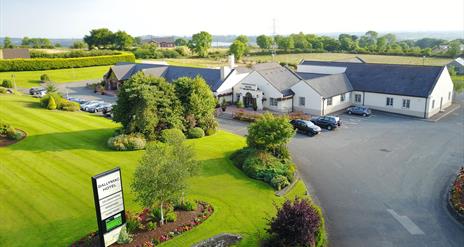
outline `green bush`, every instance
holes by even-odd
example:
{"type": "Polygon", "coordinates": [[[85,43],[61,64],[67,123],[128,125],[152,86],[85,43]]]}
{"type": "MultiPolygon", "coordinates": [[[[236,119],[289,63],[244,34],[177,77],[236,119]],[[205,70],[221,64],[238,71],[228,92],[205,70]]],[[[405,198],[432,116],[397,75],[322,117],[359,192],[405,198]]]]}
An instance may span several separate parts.
{"type": "Polygon", "coordinates": [[[218,130],[209,128],[205,131],[205,135],[208,136],[214,135],[217,131],[218,130]]]}
{"type": "Polygon", "coordinates": [[[49,78],[48,74],[42,74],[40,77],[40,81],[45,82],[49,82],[50,80],[50,76],[49,78]]]}
{"type": "Polygon", "coordinates": [[[264,181],[272,185],[274,188],[279,189],[283,188],[289,184],[294,178],[295,166],[289,161],[291,160],[277,158],[270,153],[265,151],[258,151],[252,148],[244,148],[231,155],[231,159],[236,167],[242,170],[247,176],[264,181]]]}
{"type": "Polygon", "coordinates": [[[60,105],[59,109],[65,111],[70,111],[74,112],[75,111],[79,111],[80,109],[80,104],[76,102],[68,101],[70,100],[63,99],[60,105]]]}
{"type": "Polygon", "coordinates": [[[11,140],[18,140],[22,138],[23,136],[22,132],[19,131],[12,127],[9,127],[6,131],[6,137],[11,140]]]}
{"type": "Polygon", "coordinates": [[[62,103],[65,100],[59,93],[55,92],[51,92],[53,93],[48,93],[43,97],[40,100],[40,104],[43,108],[47,108],[49,104],[50,97],[53,97],[55,101],[56,105],[58,109],[60,108],[62,103]]]}
{"type": "Polygon", "coordinates": [[[7,123],[1,120],[0,121],[0,135],[6,135],[7,131],[10,127],[10,124],[7,123]]]}
{"type": "Polygon", "coordinates": [[[127,227],[128,226],[123,226],[119,235],[117,242],[119,244],[127,244],[131,243],[133,239],[128,232],[127,227]]]}
{"type": "Polygon", "coordinates": [[[122,53],[118,51],[104,50],[90,50],[88,51],[84,50],[80,50],[65,52],[55,53],[51,53],[33,50],[31,50],[30,53],[31,58],[68,58],[89,57],[103,56],[112,55],[118,55],[122,53]]]}
{"type": "Polygon", "coordinates": [[[182,131],[178,129],[164,129],[166,130],[162,130],[160,136],[160,140],[165,143],[179,143],[183,142],[186,138],[182,131]]]}
{"type": "Polygon", "coordinates": [[[124,151],[139,150],[144,149],[146,145],[146,141],[143,135],[143,134],[138,133],[134,133],[129,135],[123,134],[109,138],[108,142],[107,143],[109,148],[119,151],[124,151]]]}
{"type": "Polygon", "coordinates": [[[219,125],[216,119],[212,116],[208,117],[206,117],[200,121],[199,122],[199,128],[200,126],[203,130],[204,129],[206,135],[209,136],[215,134],[219,126],[219,125]]]}
{"type": "Polygon", "coordinates": [[[156,229],[157,226],[156,223],[155,223],[151,221],[149,222],[148,222],[146,226],[147,226],[147,230],[151,231],[156,229]]]}
{"type": "Polygon", "coordinates": [[[4,79],[2,83],[2,87],[7,88],[13,88],[13,84],[11,80],[5,79],[4,79]]]}
{"type": "Polygon", "coordinates": [[[194,201],[190,200],[186,200],[182,203],[183,202],[179,202],[173,207],[176,209],[186,211],[192,211],[196,210],[197,206],[197,203],[194,201]]]}
{"type": "Polygon", "coordinates": [[[188,131],[188,137],[193,139],[197,138],[201,138],[205,136],[205,134],[203,130],[204,129],[198,128],[200,127],[196,127],[191,129],[188,131]]]}
{"type": "Polygon", "coordinates": [[[126,211],[126,222],[127,232],[130,233],[135,233],[141,227],[141,223],[139,220],[138,216],[136,215],[131,214],[129,211],[126,211]]]}
{"type": "Polygon", "coordinates": [[[175,212],[171,211],[173,212],[169,212],[165,214],[165,220],[168,222],[175,222],[177,220],[177,216],[175,212]]]}
{"type": "Polygon", "coordinates": [[[188,56],[190,53],[190,49],[189,51],[188,47],[184,46],[177,46],[179,47],[175,47],[177,48],[175,49],[177,53],[178,53],[182,56],[188,56]]]}
{"type": "Polygon", "coordinates": [[[123,53],[118,55],[113,55],[93,57],[65,58],[43,58],[21,59],[10,59],[0,60],[0,71],[26,71],[49,70],[54,69],[75,68],[95,66],[110,65],[115,64],[121,62],[135,62],[135,58],[133,54],[129,53],[123,53]]]}
{"type": "Polygon", "coordinates": [[[4,87],[0,87],[0,94],[6,94],[7,93],[7,89],[4,87]]]}

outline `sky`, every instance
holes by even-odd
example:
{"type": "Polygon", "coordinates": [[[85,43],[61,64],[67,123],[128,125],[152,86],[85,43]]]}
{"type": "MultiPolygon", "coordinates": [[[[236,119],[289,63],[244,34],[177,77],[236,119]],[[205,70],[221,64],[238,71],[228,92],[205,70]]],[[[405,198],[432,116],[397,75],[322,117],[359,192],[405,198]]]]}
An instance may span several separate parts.
{"type": "Polygon", "coordinates": [[[364,32],[370,30],[386,32],[460,31],[464,30],[464,0],[343,0],[230,0],[226,1],[218,0],[64,0],[0,0],[0,37],[6,36],[13,37],[81,38],[92,29],[106,27],[113,31],[123,30],[134,36],[149,35],[164,36],[168,35],[189,36],[200,31],[205,31],[217,35],[241,34],[250,35],[273,34],[273,19],[276,19],[276,34],[298,33],[364,32]]]}

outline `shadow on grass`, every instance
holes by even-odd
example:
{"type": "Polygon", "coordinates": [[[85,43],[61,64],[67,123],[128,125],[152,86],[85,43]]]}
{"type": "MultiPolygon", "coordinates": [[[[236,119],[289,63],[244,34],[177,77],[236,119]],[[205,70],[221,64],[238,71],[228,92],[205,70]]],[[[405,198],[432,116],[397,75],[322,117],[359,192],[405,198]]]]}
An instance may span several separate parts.
{"type": "Polygon", "coordinates": [[[114,151],[107,147],[107,140],[111,137],[114,132],[115,128],[107,128],[103,129],[99,129],[89,130],[52,133],[36,135],[30,135],[23,141],[15,145],[10,146],[11,150],[33,151],[37,152],[52,151],[77,150],[79,149],[111,152],[114,151]]]}

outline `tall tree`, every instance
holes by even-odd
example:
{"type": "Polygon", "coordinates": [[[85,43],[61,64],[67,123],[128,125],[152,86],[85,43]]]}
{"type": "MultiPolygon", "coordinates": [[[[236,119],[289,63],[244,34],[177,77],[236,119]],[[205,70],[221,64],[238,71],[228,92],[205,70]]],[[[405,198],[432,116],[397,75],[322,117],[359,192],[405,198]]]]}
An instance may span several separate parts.
{"type": "Polygon", "coordinates": [[[458,40],[452,40],[448,45],[448,49],[447,54],[452,57],[455,57],[461,54],[462,54],[461,49],[461,47],[462,43],[458,40]]]}
{"type": "Polygon", "coordinates": [[[249,41],[249,38],[245,35],[240,35],[234,40],[238,40],[247,45],[248,45],[249,41]]]}
{"type": "Polygon", "coordinates": [[[182,120],[182,109],[180,103],[175,94],[174,87],[163,78],[145,76],[141,71],[128,80],[124,82],[118,94],[117,104],[113,109],[114,117],[114,121],[121,123],[125,132],[130,133],[138,132],[144,134],[147,139],[152,140],[156,139],[163,129],[174,128],[183,129],[182,120]]]}
{"type": "Polygon", "coordinates": [[[114,47],[119,50],[125,50],[132,46],[132,45],[134,42],[134,38],[128,34],[124,31],[118,31],[112,35],[112,42],[114,47]]]}
{"type": "Polygon", "coordinates": [[[256,40],[257,41],[257,45],[262,49],[270,49],[272,45],[272,37],[264,35],[259,35],[256,40]]]}
{"type": "Polygon", "coordinates": [[[188,40],[184,38],[177,38],[175,41],[175,45],[178,46],[187,46],[188,44],[188,40]]]}
{"type": "Polygon", "coordinates": [[[235,40],[230,46],[229,48],[229,52],[234,55],[236,59],[241,59],[244,54],[246,53],[247,49],[247,45],[239,40],[235,40]]]}
{"type": "Polygon", "coordinates": [[[11,41],[11,38],[9,37],[5,37],[3,43],[3,48],[12,48],[14,47],[11,41]]]}
{"type": "Polygon", "coordinates": [[[84,38],[84,42],[86,42],[89,48],[89,49],[98,48],[108,48],[112,44],[113,34],[109,29],[105,28],[102,28],[98,29],[94,29],[90,31],[90,35],[85,35],[84,38]]]}
{"type": "Polygon", "coordinates": [[[196,53],[201,57],[205,57],[208,55],[208,51],[211,46],[212,38],[212,37],[208,32],[202,31],[202,32],[194,34],[188,45],[191,50],[196,53]]]}
{"type": "Polygon", "coordinates": [[[190,127],[195,127],[195,125],[206,131],[214,126],[210,125],[215,123],[214,115],[216,103],[215,97],[206,83],[203,78],[198,76],[194,78],[183,77],[173,81],[173,83],[177,97],[182,104],[184,118],[186,122],[184,124],[186,129],[190,127]]]}
{"type": "Polygon", "coordinates": [[[160,224],[164,224],[164,215],[163,208],[166,203],[180,198],[187,188],[186,180],[196,172],[198,164],[194,158],[194,152],[192,147],[181,142],[179,143],[153,143],[148,145],[144,154],[135,170],[131,187],[135,193],[136,199],[141,205],[148,208],[152,208],[156,205],[160,207],[161,217],[160,224]]]}

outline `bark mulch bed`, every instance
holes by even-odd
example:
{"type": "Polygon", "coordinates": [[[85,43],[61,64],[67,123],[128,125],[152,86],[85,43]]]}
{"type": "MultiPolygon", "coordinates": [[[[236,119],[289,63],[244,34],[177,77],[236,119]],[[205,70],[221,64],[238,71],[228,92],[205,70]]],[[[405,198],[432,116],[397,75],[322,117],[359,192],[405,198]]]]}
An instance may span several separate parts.
{"type": "MultiPolygon", "coordinates": [[[[118,244],[116,243],[110,246],[139,247],[150,247],[162,242],[167,241],[172,238],[185,232],[190,230],[205,221],[212,214],[214,210],[210,205],[205,202],[198,202],[196,211],[175,211],[177,218],[175,222],[168,222],[161,226],[159,226],[155,229],[150,231],[146,230],[140,230],[133,234],[132,235],[133,241],[128,244],[118,244]]],[[[98,246],[98,235],[94,232],[71,244],[74,247],[91,247],[98,246]]]]}
{"type": "Polygon", "coordinates": [[[22,136],[21,138],[17,140],[13,140],[9,139],[5,136],[1,136],[0,134],[0,147],[5,147],[16,143],[24,139],[27,135],[28,134],[24,131],[19,129],[16,129],[17,131],[22,132],[22,136]]]}

